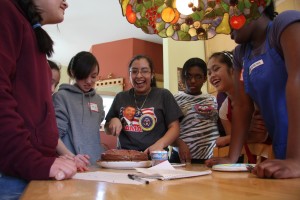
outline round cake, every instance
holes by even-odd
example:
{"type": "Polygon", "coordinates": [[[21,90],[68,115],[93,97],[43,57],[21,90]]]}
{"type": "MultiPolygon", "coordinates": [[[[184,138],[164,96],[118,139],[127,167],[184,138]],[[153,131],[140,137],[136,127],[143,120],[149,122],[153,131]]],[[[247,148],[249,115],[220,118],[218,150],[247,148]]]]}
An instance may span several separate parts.
{"type": "Polygon", "coordinates": [[[101,154],[101,161],[147,161],[148,159],[148,155],[142,152],[141,152],[134,150],[115,149],[110,149],[112,150],[108,150],[101,154]]]}

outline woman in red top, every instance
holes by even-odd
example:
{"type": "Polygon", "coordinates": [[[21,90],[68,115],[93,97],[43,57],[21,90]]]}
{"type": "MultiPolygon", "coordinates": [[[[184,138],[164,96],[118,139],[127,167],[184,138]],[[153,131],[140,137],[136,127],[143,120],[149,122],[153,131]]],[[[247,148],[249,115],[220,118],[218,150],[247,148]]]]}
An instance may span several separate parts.
{"type": "Polygon", "coordinates": [[[53,42],[47,33],[42,29],[42,25],[49,24],[56,24],[62,22],[64,18],[64,12],[68,5],[64,0],[0,0],[0,39],[1,43],[0,48],[0,148],[0,199],[17,199],[25,188],[28,181],[40,179],[48,179],[55,178],[59,180],[70,178],[76,173],[76,166],[74,161],[66,158],[58,158],[56,152],[56,147],[58,140],[58,133],[51,95],[51,71],[45,55],[51,56],[53,52],[53,42]]]}

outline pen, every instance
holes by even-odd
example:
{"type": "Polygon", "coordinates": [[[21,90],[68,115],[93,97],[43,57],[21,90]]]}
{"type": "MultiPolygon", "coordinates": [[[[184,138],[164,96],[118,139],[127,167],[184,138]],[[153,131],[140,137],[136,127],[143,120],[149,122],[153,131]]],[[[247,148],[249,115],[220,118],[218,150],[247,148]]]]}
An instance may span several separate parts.
{"type": "Polygon", "coordinates": [[[255,167],[249,164],[246,164],[246,167],[249,172],[252,173],[252,172],[254,168],[255,167]]]}
{"type": "Polygon", "coordinates": [[[137,181],[145,184],[149,184],[149,181],[147,180],[145,180],[133,174],[128,174],[129,179],[137,181]]]}

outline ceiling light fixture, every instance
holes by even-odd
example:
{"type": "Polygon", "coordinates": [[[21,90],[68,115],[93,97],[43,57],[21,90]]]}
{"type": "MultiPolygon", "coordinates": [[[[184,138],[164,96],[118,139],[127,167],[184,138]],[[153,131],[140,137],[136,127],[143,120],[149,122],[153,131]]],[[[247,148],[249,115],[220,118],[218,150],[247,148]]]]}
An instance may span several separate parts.
{"type": "Polygon", "coordinates": [[[231,29],[239,29],[252,20],[259,17],[267,5],[271,4],[271,0],[119,0],[120,4],[121,4],[123,16],[125,16],[128,22],[143,30],[146,34],[156,34],[163,38],[169,37],[175,40],[182,41],[187,41],[206,40],[212,38],[217,34],[230,34],[231,29]]]}
{"type": "Polygon", "coordinates": [[[197,9],[198,5],[198,0],[177,0],[176,3],[176,7],[179,12],[180,13],[184,15],[189,15],[193,13],[197,9]]]}

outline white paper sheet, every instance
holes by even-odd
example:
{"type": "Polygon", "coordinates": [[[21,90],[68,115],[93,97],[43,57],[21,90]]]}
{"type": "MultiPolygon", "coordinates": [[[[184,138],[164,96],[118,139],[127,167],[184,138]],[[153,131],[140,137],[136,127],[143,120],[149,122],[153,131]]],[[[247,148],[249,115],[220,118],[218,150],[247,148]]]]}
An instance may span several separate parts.
{"type": "MultiPolygon", "coordinates": [[[[211,170],[199,171],[193,171],[179,170],[174,168],[169,162],[170,161],[165,161],[153,167],[149,168],[136,168],[137,172],[140,172],[147,175],[158,175],[160,180],[167,180],[174,179],[191,177],[204,175],[211,174],[211,170]]],[[[117,173],[113,172],[109,172],[98,171],[94,172],[90,172],[78,173],[73,176],[73,179],[91,180],[96,181],[100,181],[112,183],[129,184],[136,184],[134,185],[146,184],[135,180],[132,180],[128,178],[128,173],[132,174],[134,172],[128,172],[126,171],[117,173]]],[[[158,179],[155,179],[146,178],[144,179],[150,181],[154,181],[158,179]]],[[[137,174],[139,173],[134,173],[137,174]]]]}
{"type": "Polygon", "coordinates": [[[151,175],[156,176],[160,175],[162,177],[158,179],[164,180],[168,180],[182,178],[193,177],[198,176],[207,175],[212,173],[211,170],[199,171],[191,171],[175,169],[169,162],[170,161],[165,161],[153,167],[149,168],[136,168],[137,171],[147,175],[151,175]]]}
{"type": "MultiPolygon", "coordinates": [[[[121,173],[107,172],[98,171],[96,172],[92,172],[76,173],[73,177],[73,179],[91,180],[96,181],[100,181],[112,183],[129,184],[134,184],[138,185],[141,184],[145,184],[138,181],[132,180],[128,178],[128,172],[119,172],[121,173]]],[[[152,181],[154,180],[150,180],[148,181],[152,181]]]]}

